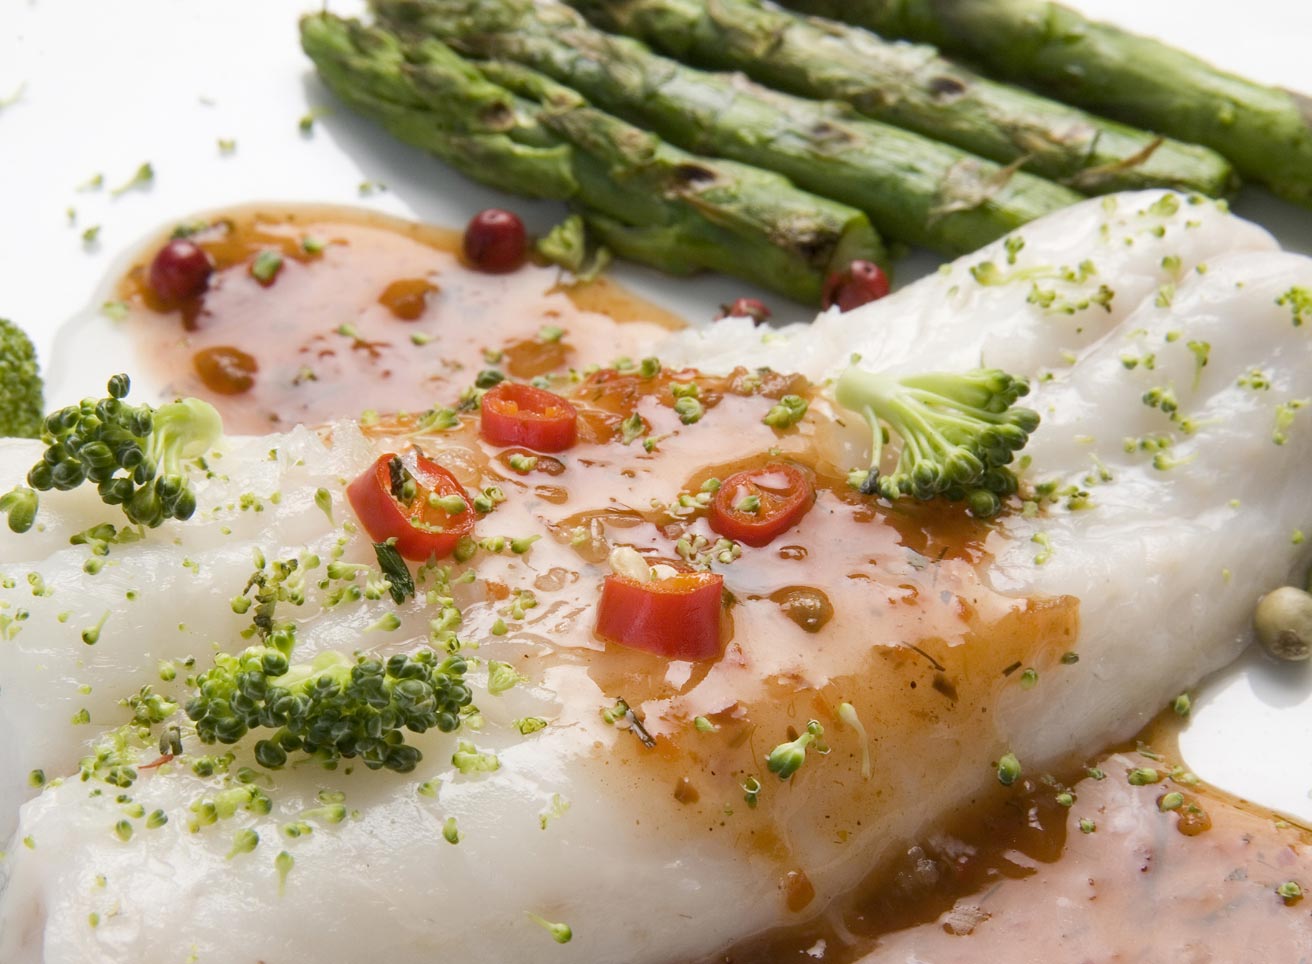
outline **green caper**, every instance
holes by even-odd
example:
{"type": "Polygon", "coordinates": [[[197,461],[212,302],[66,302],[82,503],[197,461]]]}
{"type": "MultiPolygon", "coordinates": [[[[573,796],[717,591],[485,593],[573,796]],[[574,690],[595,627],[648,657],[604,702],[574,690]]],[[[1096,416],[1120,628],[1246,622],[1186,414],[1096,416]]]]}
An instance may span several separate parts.
{"type": "Polygon", "coordinates": [[[1260,643],[1267,652],[1279,659],[1294,661],[1305,660],[1312,656],[1312,594],[1292,586],[1285,586],[1268,593],[1259,600],[1254,615],[1254,625],[1260,643]]]}

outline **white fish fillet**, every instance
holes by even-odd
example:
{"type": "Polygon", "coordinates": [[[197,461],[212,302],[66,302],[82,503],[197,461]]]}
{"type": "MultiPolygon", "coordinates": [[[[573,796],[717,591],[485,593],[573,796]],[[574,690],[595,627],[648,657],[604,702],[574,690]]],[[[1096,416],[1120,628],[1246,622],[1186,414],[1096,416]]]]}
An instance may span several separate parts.
{"type": "MultiPolygon", "coordinates": [[[[1002,241],[873,306],[767,336],[728,321],[660,348],[709,370],[745,363],[832,377],[858,352],[865,367],[902,371],[998,366],[1036,379],[1031,401],[1045,419],[1029,446],[1031,481],[1057,479],[1087,490],[1091,507],[1002,516],[978,562],[909,552],[889,530],[855,524],[861,507],[824,496],[802,523],[835,610],[822,635],[804,634],[765,597],[805,578],[807,563],[751,551],[722,571],[737,600],[731,652],[703,681],[692,666],[598,651],[589,631],[602,567],[584,562],[546,527],[565,512],[512,480],[486,534],[547,534],[526,556],[487,556],[475,585],[454,587],[463,638],[485,642],[477,656],[510,660],[529,680],[498,697],[474,687],[485,724],[478,732],[416,738],[426,757],[415,775],[291,768],[270,777],[271,815],[238,814],[192,833],[187,807],[222,786],[178,766],[139,778],[127,806],[74,774],[96,733],[126,719],[116,700],[158,680],[156,662],[246,646],[228,601],[245,583],[254,547],[274,559],[312,550],[327,559],[341,532],[313,503],[316,487],[337,491],[372,459],[372,447],[351,425],[335,425],[331,449],[310,432],[238,442],[220,465],[233,481],[208,484],[197,519],[114,549],[98,577],[81,574],[87,552],[66,537],[106,517],[86,494],[46,499],[45,532],[0,537],[0,571],[13,580],[0,614],[30,613],[0,649],[0,822],[14,832],[0,905],[0,959],[8,964],[110,964],[505,961],[674,962],[711,955],[740,938],[818,910],[937,818],[995,785],[993,763],[1009,749],[1032,771],[1131,735],[1175,694],[1233,658],[1243,644],[1254,598],[1306,561],[1293,533],[1312,529],[1303,480],[1312,468],[1312,411],[1295,413],[1285,445],[1274,444],[1278,404],[1312,398],[1312,329],[1276,300],[1293,286],[1312,288],[1312,260],[1279,252],[1267,234],[1204,203],[1174,205],[1154,192],[1089,202],[1026,227],[1012,265],[1002,241]],[[825,717],[830,755],[813,755],[789,785],[763,773],[763,753],[811,716],[825,717]],[[342,792],[354,816],[291,840],[278,829],[317,803],[321,789],[342,792]],[[502,639],[490,633],[505,604],[488,586],[535,586],[542,604],[502,639]],[[599,717],[618,695],[641,707],[658,741],[652,752],[599,717]],[[459,736],[499,755],[499,771],[461,776],[446,762],[459,736]],[[1163,472],[1123,439],[1174,431],[1179,465],[1163,472]],[[1140,396],[1169,385],[1199,429],[1186,436],[1140,396]],[[728,733],[742,710],[742,745],[692,730],[692,715],[713,715],[728,733]],[[1024,691],[999,671],[1017,658],[1039,669],[1039,685],[1024,691]],[[969,269],[991,260],[1003,275],[1030,270],[1032,276],[981,286],[969,269]],[[747,809],[739,783],[752,764],[765,785],[756,810],[747,809]],[[842,700],[855,705],[871,744],[831,715],[842,700]],[[574,940],[558,946],[527,914],[570,924],[574,940]],[[816,894],[794,913],[786,905],[800,871],[816,894]],[[237,829],[259,831],[256,851],[228,857],[237,829]],[[679,805],[670,792],[681,775],[697,786],[701,800],[679,805]],[[510,723],[528,715],[553,721],[526,739],[510,723]],[[166,826],[148,830],[133,807],[170,813],[166,826]],[[296,859],[281,893],[274,856],[284,849],[296,859]],[[1111,301],[1061,314],[1105,285],[1111,301]],[[28,771],[67,778],[37,794],[28,771]],[[95,647],[77,636],[109,611],[95,647]],[[1271,385],[1260,390],[1239,384],[1256,367],[1271,385]],[[453,847],[440,831],[455,816],[463,839],[453,847]],[[1049,279],[1047,266],[1068,266],[1078,280],[1049,279]],[[263,496],[261,512],[235,501],[248,491],[263,496]],[[654,665],[651,698],[632,698],[654,665]],[[38,573],[51,594],[35,595],[27,573],[38,573]],[[113,830],[125,818],[134,828],[126,843],[113,830]],[[1189,342],[1210,344],[1203,368],[1189,342]],[[68,723],[84,707],[92,723],[68,723]]],[[[754,428],[718,437],[709,459],[691,431],[671,436],[652,460],[623,449],[635,474],[593,494],[600,509],[672,499],[684,481],[667,467],[747,457],[772,442],[754,428]]],[[[413,601],[395,634],[364,632],[391,605],[380,602],[320,612],[314,587],[299,619],[302,651],[405,648],[424,634],[433,612],[413,601]]],[[[862,463],[862,434],[835,427],[779,438],[784,452],[819,446],[838,469],[862,463]]],[[[8,441],[0,447],[0,490],[14,483],[40,449],[8,441]]],[[[454,442],[443,452],[468,484],[482,471],[479,453],[454,442]]],[[[711,432],[718,410],[757,426],[759,399],[727,400],[697,428],[711,432]]],[[[604,525],[609,540],[658,545],[652,527],[604,525]]],[[[346,559],[370,561],[369,545],[358,535],[346,542],[346,559]]]]}

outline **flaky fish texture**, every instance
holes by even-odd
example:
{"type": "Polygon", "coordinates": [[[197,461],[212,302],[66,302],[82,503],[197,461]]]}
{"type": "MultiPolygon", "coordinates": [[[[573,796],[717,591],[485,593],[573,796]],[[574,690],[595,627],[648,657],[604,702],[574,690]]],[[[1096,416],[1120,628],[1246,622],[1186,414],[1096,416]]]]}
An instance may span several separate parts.
{"type": "MultiPolygon", "coordinates": [[[[374,563],[343,496],[344,484],[404,439],[350,424],[230,443],[200,490],[197,517],[110,548],[97,575],[83,572],[91,552],[68,537],[109,517],[92,493],[45,498],[40,531],[1,537],[0,820],[11,835],[0,902],[0,959],[10,964],[97,964],[578,961],[659,964],[706,957],[765,929],[813,915],[955,809],[998,791],[997,762],[1009,752],[1032,774],[1132,735],[1174,695],[1233,658],[1246,641],[1253,600],[1306,562],[1298,531],[1312,531],[1304,482],[1312,463],[1312,333],[1312,260],[1280,252],[1267,234],[1200,199],[1149,192],[1092,201],[1044,219],[877,304],[768,334],[730,320],[657,346],[665,367],[798,371],[820,385],[801,424],[781,431],[760,421],[774,401],[748,390],[703,395],[705,416],[687,425],[656,395],[634,395],[652,446],[585,438],[552,475],[513,472],[466,426],[423,439],[424,452],[451,468],[470,491],[499,485],[507,498],[477,522],[483,546],[468,563],[420,567],[418,597],[398,606],[359,579],[328,578],[326,562],[374,563]],[[188,677],[247,644],[251,617],[231,605],[261,560],[299,559],[304,600],[278,611],[297,625],[297,660],[328,650],[386,654],[453,639],[469,653],[475,706],[456,733],[410,737],[424,757],[412,774],[296,763],[273,773],[255,765],[249,738],[213,763],[178,713],[184,755],[151,769],[160,749],[116,735],[142,686],[185,703],[188,677]],[[887,505],[846,487],[846,471],[869,460],[869,432],[823,392],[856,355],[862,368],[902,373],[996,366],[1033,381],[1028,403],[1042,415],[1021,473],[1027,501],[982,524],[956,506],[887,505]],[[721,571],[730,600],[725,656],[711,664],[672,662],[602,644],[591,633],[608,551],[619,545],[721,571]],[[706,520],[701,486],[773,451],[815,471],[818,501],[793,529],[763,549],[719,545],[706,520]],[[816,719],[825,730],[789,781],[767,771],[766,756],[816,719]],[[95,748],[136,762],[132,786],[110,787],[95,776],[95,748]],[[456,767],[460,740],[490,768],[456,767]],[[615,704],[622,697],[650,739],[615,704]]],[[[2,442],[0,490],[17,481],[40,447],[2,442]]]]}

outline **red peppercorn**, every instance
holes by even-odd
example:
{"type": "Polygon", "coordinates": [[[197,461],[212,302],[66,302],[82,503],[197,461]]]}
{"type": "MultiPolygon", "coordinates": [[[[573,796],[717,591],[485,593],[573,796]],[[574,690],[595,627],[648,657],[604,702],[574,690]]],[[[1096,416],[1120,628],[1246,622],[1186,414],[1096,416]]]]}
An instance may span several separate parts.
{"type": "Polygon", "coordinates": [[[728,317],[747,317],[752,319],[754,324],[758,326],[765,323],[771,316],[771,311],[764,303],[757,299],[749,298],[739,298],[728,305],[721,305],[721,313],[717,315],[715,321],[728,317]]]}
{"type": "Polygon", "coordinates": [[[208,254],[194,242],[184,239],[170,240],[156,255],[149,266],[148,279],[149,286],[160,299],[167,302],[181,302],[205,292],[214,265],[208,254]]]}
{"type": "Polygon", "coordinates": [[[837,304],[841,312],[846,312],[865,304],[884,297],[890,292],[890,282],[884,271],[871,261],[857,260],[850,263],[844,270],[831,273],[826,279],[822,295],[822,307],[826,309],[837,304]]]}
{"type": "Polygon", "coordinates": [[[522,221],[512,212],[495,208],[481,211],[472,218],[466,228],[463,240],[463,253],[469,264],[478,270],[490,273],[505,273],[518,268],[525,260],[527,253],[527,235],[522,221]]]}

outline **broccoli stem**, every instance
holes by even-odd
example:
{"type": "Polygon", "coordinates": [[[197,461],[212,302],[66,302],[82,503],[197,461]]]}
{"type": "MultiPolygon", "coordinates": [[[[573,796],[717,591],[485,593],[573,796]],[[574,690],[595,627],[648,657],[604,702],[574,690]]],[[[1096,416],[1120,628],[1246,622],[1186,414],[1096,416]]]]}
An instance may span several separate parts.
{"type": "Polygon", "coordinates": [[[148,455],[168,474],[175,474],[181,471],[183,461],[200,457],[213,447],[223,436],[222,418],[213,406],[199,399],[188,397],[160,406],[153,411],[153,429],[149,442],[148,455]]]}

